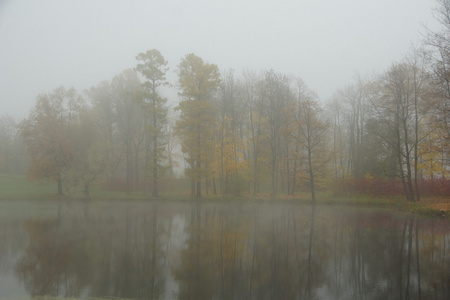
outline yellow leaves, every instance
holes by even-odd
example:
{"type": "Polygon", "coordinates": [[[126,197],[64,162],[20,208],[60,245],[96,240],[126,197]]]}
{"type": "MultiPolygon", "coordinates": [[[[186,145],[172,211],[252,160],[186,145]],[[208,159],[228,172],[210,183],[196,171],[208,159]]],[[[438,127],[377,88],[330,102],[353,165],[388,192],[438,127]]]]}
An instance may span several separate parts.
{"type": "Polygon", "coordinates": [[[187,99],[195,99],[199,100],[201,99],[206,100],[209,93],[219,87],[220,81],[220,75],[218,67],[215,65],[206,63],[199,57],[191,53],[184,57],[178,66],[179,85],[180,85],[182,91],[180,95],[187,99]]]}
{"type": "Polygon", "coordinates": [[[365,175],[364,176],[365,179],[370,179],[368,180],[375,178],[369,173],[368,173],[365,175]]]}
{"type": "Polygon", "coordinates": [[[442,139],[439,138],[439,133],[436,131],[432,131],[423,142],[419,144],[419,155],[420,159],[418,163],[418,169],[421,173],[421,174],[427,178],[433,178],[439,176],[448,177],[450,174],[449,170],[445,166],[445,152],[442,143],[442,139]]]}

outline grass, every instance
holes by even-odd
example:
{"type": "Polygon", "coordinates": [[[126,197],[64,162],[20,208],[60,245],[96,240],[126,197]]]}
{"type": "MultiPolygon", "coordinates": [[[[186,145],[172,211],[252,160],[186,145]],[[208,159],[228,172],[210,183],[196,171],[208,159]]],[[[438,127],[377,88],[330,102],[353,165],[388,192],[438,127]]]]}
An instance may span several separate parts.
{"type": "MultiPolygon", "coordinates": [[[[0,216],[14,215],[28,211],[34,215],[41,213],[45,214],[54,209],[54,200],[62,200],[56,193],[56,183],[50,182],[44,183],[28,182],[24,176],[0,175],[0,198],[2,202],[0,216]],[[29,200],[20,205],[13,204],[7,205],[10,201],[18,202],[15,200],[29,200]]],[[[450,200],[442,197],[422,197],[421,202],[408,202],[402,197],[375,197],[366,195],[334,196],[329,192],[317,192],[317,203],[321,205],[341,205],[374,207],[404,211],[426,215],[450,218],[450,200]]],[[[178,183],[172,187],[168,186],[163,190],[160,197],[154,199],[148,194],[138,191],[127,193],[123,191],[114,191],[95,185],[91,190],[91,199],[97,202],[112,201],[136,202],[149,201],[184,202],[190,199],[189,193],[180,188],[184,184],[178,183]]],[[[262,194],[255,196],[246,195],[242,196],[221,196],[207,195],[202,198],[201,202],[215,202],[219,203],[228,202],[247,202],[268,203],[275,202],[280,203],[311,204],[310,194],[305,192],[294,196],[280,195],[274,198],[267,194],[262,194]]],[[[63,200],[79,200],[84,199],[83,193],[72,193],[64,196],[63,200]]]]}
{"type": "Polygon", "coordinates": [[[31,182],[27,181],[25,176],[21,175],[0,175],[0,200],[33,199],[38,199],[40,200],[54,198],[56,197],[56,185],[53,183],[41,183],[31,182]]]}
{"type": "MultiPolygon", "coordinates": [[[[29,296],[15,296],[11,297],[0,297],[0,300],[67,300],[86,299],[84,298],[67,298],[63,297],[43,296],[37,296],[33,297],[29,296]]],[[[110,300],[113,298],[99,298],[96,297],[92,298],[86,298],[89,300],[110,300]]],[[[127,298],[116,298],[122,300],[127,300],[127,298]]]]}

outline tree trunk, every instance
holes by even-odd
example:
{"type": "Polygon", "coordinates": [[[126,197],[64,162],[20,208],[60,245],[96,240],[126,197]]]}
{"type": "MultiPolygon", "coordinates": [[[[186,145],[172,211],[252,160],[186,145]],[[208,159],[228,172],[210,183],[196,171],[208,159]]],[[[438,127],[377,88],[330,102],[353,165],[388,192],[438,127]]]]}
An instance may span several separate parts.
{"type": "Polygon", "coordinates": [[[58,195],[63,195],[62,182],[61,174],[59,172],[57,176],[58,177],[57,179],[58,195]]]}
{"type": "Polygon", "coordinates": [[[84,185],[84,194],[86,198],[89,198],[90,196],[90,185],[91,184],[87,183],[84,185]]]}
{"type": "Polygon", "coordinates": [[[159,195],[158,190],[158,143],[157,122],[156,101],[156,96],[157,98],[155,87],[155,83],[153,80],[153,99],[152,103],[153,107],[152,106],[153,122],[153,174],[152,195],[153,197],[157,197],[159,195]]]}
{"type": "Polygon", "coordinates": [[[202,179],[201,172],[201,141],[200,130],[200,126],[197,126],[197,159],[196,168],[197,166],[196,175],[196,181],[197,179],[196,186],[196,198],[201,198],[201,177],[202,179]]]}
{"type": "Polygon", "coordinates": [[[156,148],[158,143],[157,138],[158,137],[154,137],[154,148],[155,146],[153,153],[153,167],[152,186],[152,195],[153,197],[157,197],[159,195],[158,186],[158,161],[157,152],[156,148]]]}
{"type": "Polygon", "coordinates": [[[310,141],[308,139],[308,165],[310,181],[310,185],[312,201],[314,204],[316,201],[315,191],[314,174],[312,164],[312,157],[310,141]]]}
{"type": "Polygon", "coordinates": [[[222,117],[221,140],[220,151],[220,191],[223,196],[225,194],[224,179],[224,164],[223,160],[224,150],[224,129],[225,125],[224,114],[222,117]]]}
{"type": "Polygon", "coordinates": [[[415,123],[415,132],[414,153],[414,180],[416,197],[416,201],[420,201],[420,198],[418,182],[418,165],[419,155],[418,151],[419,135],[418,129],[419,125],[418,118],[418,90],[416,78],[416,72],[414,69],[414,80],[415,86],[414,97],[414,101],[415,123]]]}
{"type": "Polygon", "coordinates": [[[131,168],[132,170],[131,161],[131,147],[130,142],[127,141],[126,150],[126,162],[127,166],[126,183],[126,192],[129,193],[130,191],[131,168]]]}
{"type": "Polygon", "coordinates": [[[404,138],[405,148],[405,158],[406,168],[407,189],[407,198],[411,201],[415,201],[415,196],[413,188],[412,179],[411,162],[409,144],[409,140],[406,121],[406,116],[404,116],[403,119],[404,138]]]}

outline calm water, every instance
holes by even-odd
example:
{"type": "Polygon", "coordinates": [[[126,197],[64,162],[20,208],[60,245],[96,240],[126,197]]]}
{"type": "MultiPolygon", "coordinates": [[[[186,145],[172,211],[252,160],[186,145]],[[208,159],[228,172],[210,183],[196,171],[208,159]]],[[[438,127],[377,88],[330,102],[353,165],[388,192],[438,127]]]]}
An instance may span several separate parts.
{"type": "Polygon", "coordinates": [[[101,204],[88,205],[75,203],[64,204],[37,217],[3,216],[0,220],[0,297],[19,297],[41,295],[72,297],[104,297],[162,299],[450,299],[450,221],[394,214],[385,211],[329,207],[316,207],[279,204],[219,204],[101,204]]]}

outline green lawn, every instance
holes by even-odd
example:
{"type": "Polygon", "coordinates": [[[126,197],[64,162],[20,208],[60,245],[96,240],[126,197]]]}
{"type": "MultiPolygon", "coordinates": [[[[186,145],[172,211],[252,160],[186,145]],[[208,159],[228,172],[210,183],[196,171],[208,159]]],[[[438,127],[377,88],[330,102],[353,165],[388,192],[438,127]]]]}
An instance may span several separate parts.
{"type": "Polygon", "coordinates": [[[21,175],[6,175],[0,174],[0,200],[33,199],[43,199],[55,198],[56,194],[57,188],[55,183],[41,183],[31,182],[27,181],[25,176],[21,175]]]}
{"type": "MultiPolygon", "coordinates": [[[[449,200],[441,198],[424,198],[418,203],[407,202],[403,197],[376,197],[364,195],[343,196],[337,197],[328,192],[317,192],[317,203],[323,205],[342,205],[375,207],[398,210],[443,217],[449,217],[449,200]]],[[[34,200],[32,201],[24,201],[24,209],[37,211],[41,210],[46,211],[46,204],[53,207],[50,203],[61,199],[57,194],[57,190],[56,183],[52,182],[40,183],[28,181],[25,176],[15,175],[0,175],[0,199],[7,202],[18,200],[34,200]],[[35,200],[38,200],[32,209],[29,204],[35,200]]],[[[250,201],[259,202],[281,202],[301,204],[310,204],[310,193],[303,192],[293,196],[280,195],[273,199],[267,194],[261,194],[257,196],[244,195],[239,197],[205,195],[201,200],[205,202],[246,202],[250,201]]],[[[149,194],[145,194],[141,191],[136,191],[128,193],[121,191],[117,191],[109,190],[99,185],[91,188],[91,199],[98,201],[107,201],[111,200],[120,201],[146,201],[152,199],[149,194]]],[[[182,189],[186,186],[183,181],[175,182],[161,189],[161,196],[152,200],[157,200],[175,202],[185,201],[189,199],[189,192],[182,189]]],[[[80,192],[63,195],[63,199],[84,199],[84,195],[80,192]]],[[[15,210],[20,209],[15,205],[10,209],[15,210]]],[[[8,213],[3,210],[2,214],[8,213]]]]}
{"type": "MultiPolygon", "coordinates": [[[[57,186],[56,182],[31,182],[27,180],[26,176],[22,175],[8,175],[0,174],[0,200],[51,200],[60,199],[57,194],[57,186]]],[[[150,193],[145,194],[141,191],[135,191],[128,193],[124,191],[109,190],[100,185],[95,185],[91,187],[90,195],[92,200],[147,200],[151,198],[150,193]]],[[[174,183],[175,187],[171,186],[165,187],[159,198],[162,199],[176,200],[181,198],[185,199],[189,194],[185,191],[180,189],[180,184],[182,188],[185,184],[180,180],[181,184],[174,183]]],[[[80,191],[65,193],[62,199],[85,199],[84,194],[80,191]]]]}

